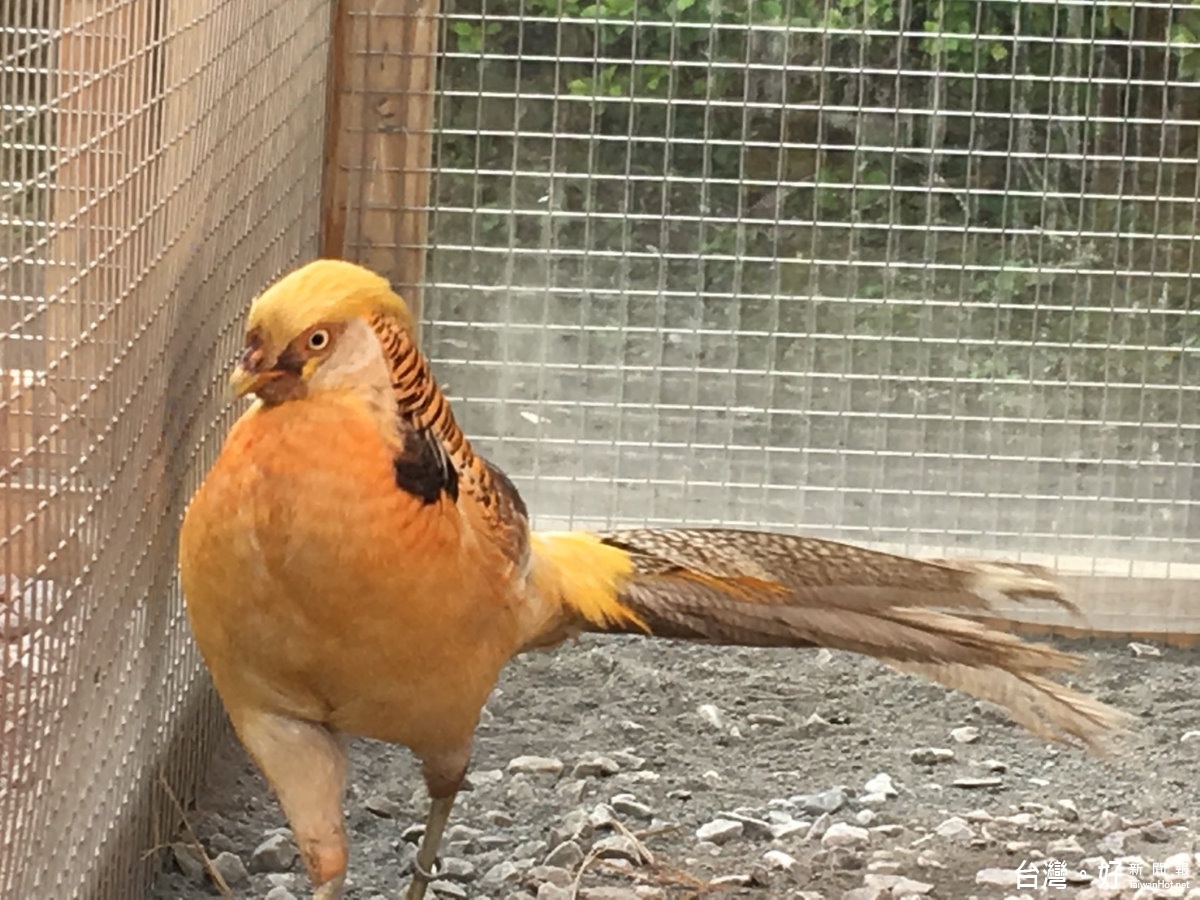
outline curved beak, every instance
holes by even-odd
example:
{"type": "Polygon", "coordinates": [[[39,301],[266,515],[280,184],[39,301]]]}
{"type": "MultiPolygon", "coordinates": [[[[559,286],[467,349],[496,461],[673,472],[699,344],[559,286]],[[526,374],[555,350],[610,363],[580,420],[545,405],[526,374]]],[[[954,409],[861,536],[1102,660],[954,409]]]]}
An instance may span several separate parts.
{"type": "Polygon", "coordinates": [[[278,370],[256,371],[247,368],[244,364],[239,362],[231,374],[229,381],[229,387],[233,397],[240,398],[257,391],[265,384],[282,374],[278,370]]]}
{"type": "Polygon", "coordinates": [[[229,379],[229,389],[234,396],[240,398],[257,391],[268,382],[284,374],[274,367],[274,359],[268,359],[261,340],[251,337],[229,379]]]}

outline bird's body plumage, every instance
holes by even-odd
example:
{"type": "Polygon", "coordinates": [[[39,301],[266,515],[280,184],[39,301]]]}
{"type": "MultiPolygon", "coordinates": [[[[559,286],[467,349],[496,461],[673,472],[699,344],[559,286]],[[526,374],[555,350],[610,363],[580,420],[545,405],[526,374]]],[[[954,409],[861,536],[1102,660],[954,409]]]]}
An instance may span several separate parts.
{"type": "Polygon", "coordinates": [[[491,576],[497,554],[470,527],[455,501],[443,493],[432,504],[393,486],[393,451],[381,438],[370,414],[350,398],[338,397],[250,409],[230,432],[225,451],[191,504],[182,542],[184,581],[198,643],[205,649],[218,689],[232,706],[269,711],[327,724],[340,731],[404,744],[425,757],[469,742],[481,707],[517,636],[517,607],[510,583],[491,576]],[[458,664],[468,647],[471,665],[458,664]]]}
{"type": "Polygon", "coordinates": [[[531,533],[524,504],[507,476],[472,450],[415,343],[407,310],[381,278],[348,263],[318,260],[272,285],[251,307],[244,354],[232,380],[237,390],[261,398],[234,424],[218,459],[189,506],[180,535],[181,579],[193,632],[240,739],[275,787],[321,900],[339,898],[348,853],[340,806],[345,774],[344,734],[402,743],[419,756],[432,803],[410,899],[422,897],[455,793],[466,770],[478,716],[505,663],[522,651],[554,645],[584,630],[761,646],[829,647],[862,653],[1006,706],[1015,719],[1037,734],[1096,745],[1123,722],[1120,714],[1048,677],[1077,663],[1073,656],[955,614],[989,614],[997,600],[1038,597],[1066,603],[1049,574],[1031,567],[998,563],[910,559],[819,539],[723,529],[531,533]]]}

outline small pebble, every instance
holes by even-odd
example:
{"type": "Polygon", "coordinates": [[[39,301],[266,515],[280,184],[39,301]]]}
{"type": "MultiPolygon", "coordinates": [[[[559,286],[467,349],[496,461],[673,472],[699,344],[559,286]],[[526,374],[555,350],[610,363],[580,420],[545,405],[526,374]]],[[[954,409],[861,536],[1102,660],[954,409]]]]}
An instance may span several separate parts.
{"type": "Polygon", "coordinates": [[[920,765],[934,765],[955,760],[955,754],[953,750],[946,748],[927,747],[915,749],[910,753],[910,760],[914,763],[920,765]]]}
{"type": "Polygon", "coordinates": [[[980,733],[979,729],[973,726],[963,726],[951,730],[950,734],[953,740],[958,743],[967,744],[977,742],[980,733]]]}
{"type": "Polygon", "coordinates": [[[936,835],[958,843],[969,843],[975,836],[974,831],[965,819],[956,816],[948,819],[939,824],[934,831],[936,835]]]}
{"type": "Polygon", "coordinates": [[[827,849],[840,848],[858,848],[866,845],[870,839],[870,834],[867,829],[838,822],[830,825],[821,838],[821,846],[827,849]]]}
{"type": "Polygon", "coordinates": [[[591,852],[602,858],[612,860],[619,860],[623,859],[635,865],[641,865],[650,861],[645,850],[636,839],[624,834],[614,834],[597,841],[593,844],[591,852]]]}
{"type": "Polygon", "coordinates": [[[249,875],[240,857],[230,851],[222,851],[212,861],[212,866],[221,876],[228,885],[233,886],[243,884],[249,881],[249,875]]]}
{"type": "Polygon", "coordinates": [[[510,773],[532,775],[547,775],[557,777],[564,769],[564,763],[557,758],[536,756],[518,756],[508,762],[507,769],[510,773]]]}
{"type": "Polygon", "coordinates": [[[298,855],[298,850],[294,842],[288,836],[276,834],[263,841],[254,849],[249,862],[249,871],[255,873],[284,872],[290,870],[298,855]]]}
{"type": "Polygon", "coordinates": [[[744,826],[742,822],[735,820],[719,818],[709,822],[697,829],[696,836],[698,840],[719,845],[723,844],[742,835],[744,831],[744,826]]]}
{"type": "Polygon", "coordinates": [[[203,882],[206,874],[206,869],[204,861],[200,853],[193,845],[178,842],[171,845],[173,858],[178,868],[190,881],[203,882]]]}
{"type": "Polygon", "coordinates": [[[781,716],[772,714],[752,713],[747,716],[747,723],[754,725],[760,725],[781,726],[786,725],[786,719],[781,716]]]}
{"type": "Polygon", "coordinates": [[[894,786],[890,775],[886,773],[879,773],[865,783],[864,790],[869,794],[881,794],[885,796],[897,796],[898,792],[894,786]]]}
{"type": "Polygon", "coordinates": [[[712,704],[703,704],[697,707],[697,713],[703,721],[715,729],[724,731],[726,728],[724,717],[719,708],[712,704]]]}
{"type": "Polygon", "coordinates": [[[653,819],[653,807],[641,802],[633,794],[619,794],[612,797],[611,806],[614,811],[622,815],[648,820],[653,819]]]}
{"type": "Polygon", "coordinates": [[[403,809],[400,803],[384,795],[377,795],[368,798],[363,805],[365,809],[375,815],[385,818],[394,819],[399,817],[402,813],[403,809]]]}
{"type": "Polygon", "coordinates": [[[452,900],[467,900],[469,895],[466,889],[455,882],[439,878],[429,883],[428,888],[436,897],[452,898],[452,900]]]}
{"type": "Polygon", "coordinates": [[[798,795],[790,798],[797,806],[805,812],[816,814],[836,812],[844,806],[848,799],[845,792],[840,787],[812,794],[798,795]]]}
{"type": "Polygon", "coordinates": [[[770,868],[778,870],[790,872],[797,864],[797,860],[790,855],[780,850],[769,850],[763,855],[763,859],[770,868]]]}
{"type": "Polygon", "coordinates": [[[1057,805],[1063,818],[1069,822],[1075,822],[1079,820],[1080,816],[1078,808],[1074,802],[1068,799],[1058,800],[1057,805]]]}
{"type": "Polygon", "coordinates": [[[1002,888],[1014,888],[1018,886],[1020,876],[1015,869],[988,868],[977,871],[975,880],[976,884],[1002,888]]]}
{"type": "Polygon", "coordinates": [[[566,840],[556,845],[546,856],[543,862],[545,866],[566,868],[571,869],[583,860],[584,854],[579,844],[573,840],[566,840]]]}
{"type": "Polygon", "coordinates": [[[515,882],[520,876],[520,869],[510,860],[504,860],[490,867],[481,880],[482,886],[486,888],[497,888],[509,883],[515,882]]]}
{"type": "Polygon", "coordinates": [[[573,778],[607,777],[617,774],[620,770],[620,765],[610,757],[601,755],[587,757],[580,761],[572,771],[573,778]]]}

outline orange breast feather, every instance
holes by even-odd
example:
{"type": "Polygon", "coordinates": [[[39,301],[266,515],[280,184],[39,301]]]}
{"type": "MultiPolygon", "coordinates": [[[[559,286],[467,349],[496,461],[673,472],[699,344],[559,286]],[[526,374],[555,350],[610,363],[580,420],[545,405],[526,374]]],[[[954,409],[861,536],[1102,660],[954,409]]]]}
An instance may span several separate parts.
{"type": "Polygon", "coordinates": [[[430,504],[397,488],[393,476],[393,456],[370,417],[350,399],[305,400],[251,410],[234,426],[215,466],[189,508],[181,534],[181,573],[193,632],[227,706],[272,711],[331,724],[341,730],[406,744],[417,752],[461,740],[474,726],[475,718],[515,640],[514,587],[496,579],[488,545],[474,536],[454,501],[445,495],[430,504]]]}

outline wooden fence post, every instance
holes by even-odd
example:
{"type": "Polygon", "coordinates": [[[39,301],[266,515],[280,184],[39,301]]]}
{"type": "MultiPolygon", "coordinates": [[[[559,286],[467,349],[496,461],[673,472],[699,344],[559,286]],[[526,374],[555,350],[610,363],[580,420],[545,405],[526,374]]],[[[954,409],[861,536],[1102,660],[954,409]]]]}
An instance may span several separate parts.
{"type": "Polygon", "coordinates": [[[426,252],[433,141],[435,75],[438,49],[438,0],[334,0],[321,239],[321,255],[352,259],[388,277],[404,296],[415,316],[419,316],[426,252]]]}

